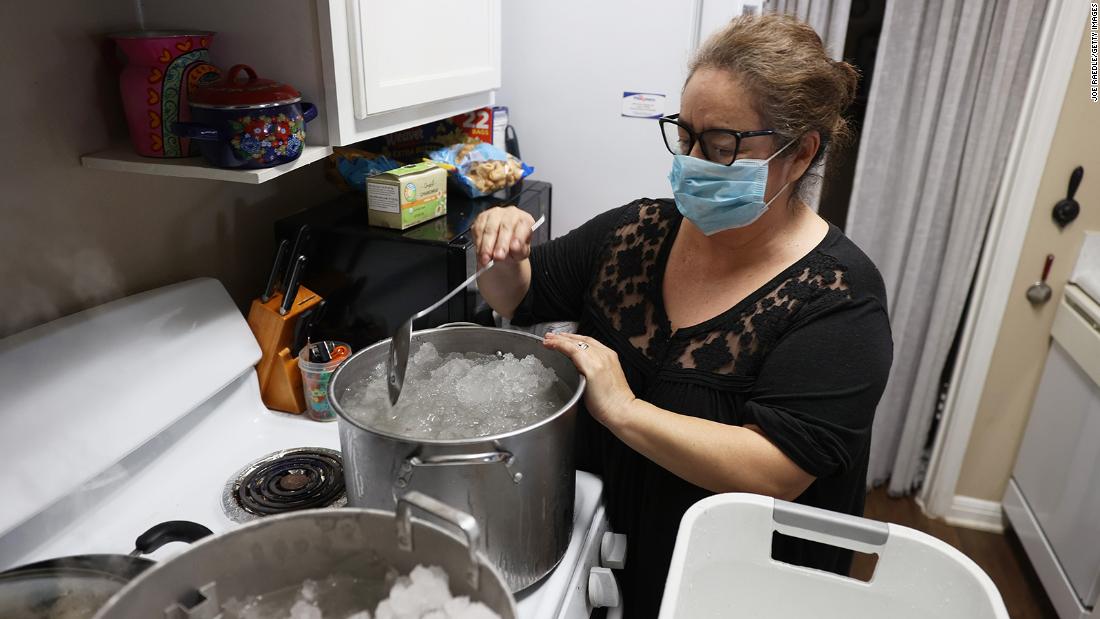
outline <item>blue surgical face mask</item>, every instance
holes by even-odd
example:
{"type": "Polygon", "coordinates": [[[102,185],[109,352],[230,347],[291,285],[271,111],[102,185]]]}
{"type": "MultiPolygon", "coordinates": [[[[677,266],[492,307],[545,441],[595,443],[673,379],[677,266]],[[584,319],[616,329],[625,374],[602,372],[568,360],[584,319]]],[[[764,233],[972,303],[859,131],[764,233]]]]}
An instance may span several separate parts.
{"type": "Polygon", "coordinates": [[[770,204],[790,183],[785,184],[767,203],[764,198],[768,177],[768,163],[794,142],[793,139],[766,160],[752,159],[737,160],[728,166],[687,155],[675,155],[669,178],[678,210],[708,236],[724,230],[747,226],[753,223],[767,211],[770,204]]]}

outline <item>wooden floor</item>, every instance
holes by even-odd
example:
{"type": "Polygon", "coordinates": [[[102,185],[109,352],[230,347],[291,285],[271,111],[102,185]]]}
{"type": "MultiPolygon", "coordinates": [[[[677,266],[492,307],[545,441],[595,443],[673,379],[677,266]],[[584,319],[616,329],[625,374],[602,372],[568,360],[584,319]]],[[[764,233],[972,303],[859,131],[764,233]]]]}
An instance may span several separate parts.
{"type": "MultiPolygon", "coordinates": [[[[864,516],[872,519],[904,525],[932,535],[950,544],[976,562],[991,578],[1000,591],[1012,619],[1058,619],[1016,536],[1009,530],[1003,535],[950,526],[942,521],[928,519],[911,498],[890,498],[882,487],[868,494],[864,516]]],[[[857,553],[851,574],[865,580],[869,578],[873,564],[871,560],[857,553]]]]}

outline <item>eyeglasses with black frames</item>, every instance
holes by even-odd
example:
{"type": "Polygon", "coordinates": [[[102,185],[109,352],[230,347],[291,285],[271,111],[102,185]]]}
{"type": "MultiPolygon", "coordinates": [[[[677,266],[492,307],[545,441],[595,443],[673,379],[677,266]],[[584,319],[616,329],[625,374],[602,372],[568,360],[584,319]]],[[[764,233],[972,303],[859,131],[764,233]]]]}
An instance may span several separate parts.
{"type": "Polygon", "coordinates": [[[673,155],[689,155],[697,142],[700,146],[703,156],[706,160],[723,165],[730,165],[737,160],[742,140],[755,137],[775,135],[777,131],[770,129],[751,131],[740,131],[725,129],[710,129],[697,133],[679,119],[679,113],[659,118],[659,123],[666,147],[673,155]]]}

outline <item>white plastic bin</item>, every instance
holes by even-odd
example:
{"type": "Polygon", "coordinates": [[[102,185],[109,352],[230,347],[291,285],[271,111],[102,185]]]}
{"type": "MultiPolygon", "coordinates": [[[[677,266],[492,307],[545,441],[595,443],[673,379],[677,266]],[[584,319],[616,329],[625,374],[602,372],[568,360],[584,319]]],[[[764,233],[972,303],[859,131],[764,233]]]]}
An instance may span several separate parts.
{"type": "Polygon", "coordinates": [[[659,616],[663,619],[701,619],[711,617],[849,619],[873,618],[908,619],[1009,619],[1001,596],[989,577],[972,560],[939,539],[906,527],[841,514],[751,494],[734,493],[712,496],[693,505],[682,518],[659,616]],[[771,559],[772,531],[880,556],[870,583],[822,571],[790,565],[771,559]]]}

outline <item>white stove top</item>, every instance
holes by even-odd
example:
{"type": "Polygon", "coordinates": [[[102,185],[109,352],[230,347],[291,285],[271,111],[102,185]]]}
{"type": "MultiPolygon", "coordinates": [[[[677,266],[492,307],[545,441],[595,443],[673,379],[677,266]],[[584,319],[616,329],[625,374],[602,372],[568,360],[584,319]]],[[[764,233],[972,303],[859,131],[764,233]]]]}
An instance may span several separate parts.
{"type": "MultiPolygon", "coordinates": [[[[5,553],[1,569],[64,555],[106,553],[123,555],[131,551],[136,537],[151,526],[167,520],[189,520],[203,524],[216,534],[240,525],[231,521],[221,507],[225,483],[243,466],[274,451],[294,447],[319,447],[340,449],[336,423],[318,423],[299,416],[269,411],[260,404],[256,376],[247,373],[207,404],[184,418],[89,484],[85,490],[71,495],[16,531],[20,537],[44,539],[44,543],[17,555],[5,553]],[[59,529],[53,527],[76,514],[80,514],[75,522],[59,529]]],[[[574,570],[582,555],[590,527],[596,517],[603,484],[597,477],[578,472],[575,522],[585,524],[574,527],[572,542],[558,569],[517,596],[521,618],[555,617],[572,582],[577,580],[574,570]]],[[[184,543],[170,543],[147,556],[161,561],[187,549],[184,543]]]]}
{"type": "MultiPolygon", "coordinates": [[[[4,563],[15,565],[57,556],[93,553],[125,554],[133,550],[135,538],[151,526],[167,520],[188,520],[197,522],[218,533],[236,526],[225,514],[222,505],[223,488],[230,477],[248,463],[271,452],[292,447],[320,447],[339,450],[339,439],[335,423],[317,423],[302,417],[269,411],[261,405],[255,373],[245,374],[210,401],[177,422],[77,492],[50,507],[46,512],[23,526],[42,527],[35,522],[45,520],[56,523],[77,514],[75,523],[51,534],[43,530],[45,543],[20,556],[3,555],[4,563]]],[[[185,543],[171,543],[148,556],[154,560],[167,558],[187,548],[185,543]]]]}
{"type": "MultiPolygon", "coordinates": [[[[125,554],[133,550],[134,538],[153,525],[170,520],[189,520],[205,525],[216,534],[237,526],[224,512],[222,501],[226,482],[244,466],[277,450],[300,447],[340,448],[337,425],[267,410],[262,404],[249,351],[243,345],[225,354],[219,363],[244,359],[247,364],[236,378],[209,391],[214,395],[187,410],[173,410],[173,400],[157,399],[157,391],[146,389],[139,410],[161,420],[130,419],[114,410],[93,418],[88,410],[76,412],[85,416],[71,422],[82,431],[77,435],[54,432],[37,440],[35,434],[2,435],[13,426],[13,410],[0,408],[0,446],[37,460],[14,471],[21,474],[34,467],[50,469],[40,487],[32,487],[20,507],[27,512],[3,514],[0,524],[17,523],[0,529],[0,569],[60,556],[97,553],[125,554]],[[124,457],[107,460],[107,445],[122,450],[124,457]],[[69,487],[57,487],[59,480],[70,480],[69,487]],[[138,428],[147,433],[140,443],[138,428]],[[88,462],[86,470],[73,463],[88,462]]],[[[598,563],[600,537],[607,527],[601,504],[602,482],[594,476],[578,472],[574,531],[570,545],[559,567],[540,582],[517,595],[521,619],[588,616],[586,599],[588,568],[598,563]],[[563,605],[573,614],[560,615],[563,605]]],[[[38,350],[25,336],[15,343],[0,340],[0,370],[12,360],[5,352],[38,350]]],[[[226,296],[218,283],[208,281],[181,285],[190,299],[198,293],[226,296]]],[[[162,561],[187,549],[186,543],[171,543],[147,556],[162,561]]],[[[82,382],[97,374],[87,354],[80,354],[82,382]]],[[[67,421],[61,414],[52,424],[42,424],[37,431],[56,429],[67,421]]],[[[191,338],[203,329],[197,324],[171,343],[191,338]]],[[[185,341],[174,348],[184,354],[199,343],[185,341]]],[[[72,333],[51,344],[71,346],[72,333]]],[[[72,379],[67,374],[56,381],[60,390],[72,379]]],[[[164,330],[156,321],[149,321],[154,332],[164,330]]],[[[231,304],[227,305],[242,325],[243,319],[231,304]]],[[[91,339],[111,338],[111,333],[101,333],[91,339]]],[[[222,331],[232,321],[219,319],[222,331]]],[[[176,363],[175,371],[189,366],[176,363]]],[[[46,334],[56,339],[57,329],[46,334]]]]}

